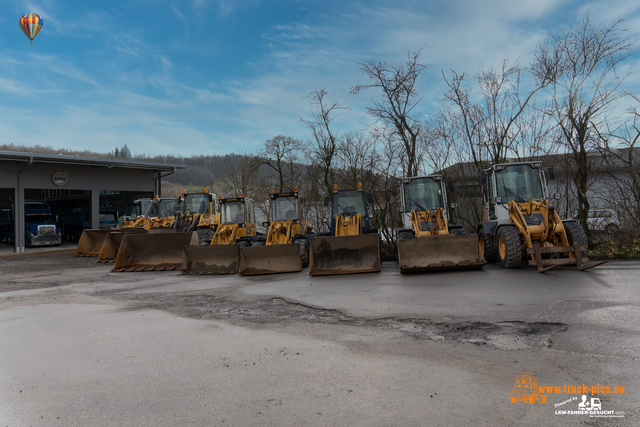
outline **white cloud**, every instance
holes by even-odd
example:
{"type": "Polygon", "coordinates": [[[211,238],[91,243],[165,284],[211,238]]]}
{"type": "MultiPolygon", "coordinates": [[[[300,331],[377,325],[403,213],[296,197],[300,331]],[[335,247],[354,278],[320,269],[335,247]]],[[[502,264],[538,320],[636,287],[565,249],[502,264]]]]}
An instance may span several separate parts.
{"type": "MultiPolygon", "coordinates": [[[[260,46],[240,46],[242,59],[235,58],[234,43],[193,43],[194,34],[202,35],[203,27],[194,30],[192,19],[204,22],[214,13],[220,22],[238,20],[258,6],[270,6],[259,1],[195,0],[185,4],[165,2],[161,5],[176,24],[167,39],[152,39],[144,29],[130,29],[111,11],[98,9],[80,21],[60,14],[60,4],[53,1],[42,2],[60,38],[92,37],[100,47],[84,55],[73,56],[53,52],[16,58],[13,52],[0,49],[0,91],[11,96],[18,95],[21,87],[29,87],[26,96],[48,95],[42,107],[16,109],[0,103],[0,113],[5,119],[0,127],[0,140],[19,138],[27,117],[38,117],[37,125],[27,138],[40,144],[99,149],[127,143],[135,153],[195,154],[259,149],[265,140],[281,133],[304,139],[309,133],[299,117],[309,117],[309,100],[304,97],[315,89],[327,88],[331,100],[352,108],[352,113],[343,110],[334,122],[337,132],[363,130],[372,120],[364,115],[370,99],[377,94],[373,89],[356,96],[348,94],[351,86],[367,83],[357,64],[368,60],[405,61],[407,52],[423,48],[421,60],[430,65],[420,82],[424,114],[438,106],[444,87],[440,69],[454,69],[472,76],[480,69],[499,64],[506,55],[525,63],[547,31],[570,18],[577,1],[540,0],[534,1],[491,0],[476,2],[457,0],[448,2],[413,0],[398,3],[382,2],[291,2],[294,12],[279,21],[265,15],[266,24],[258,30],[249,27],[242,29],[254,38],[261,35],[263,42],[260,46]],[[24,67],[28,61],[37,61],[42,68],[24,67]],[[98,21],[100,29],[89,31],[98,21]],[[57,109],[43,110],[55,104],[57,109]]],[[[628,1],[588,3],[595,15],[637,13],[624,23],[638,31],[640,24],[635,3],[628,1]]],[[[640,76],[632,76],[634,84],[639,84],[640,76]]],[[[628,65],[628,70],[635,71],[638,64],[628,65]]]]}

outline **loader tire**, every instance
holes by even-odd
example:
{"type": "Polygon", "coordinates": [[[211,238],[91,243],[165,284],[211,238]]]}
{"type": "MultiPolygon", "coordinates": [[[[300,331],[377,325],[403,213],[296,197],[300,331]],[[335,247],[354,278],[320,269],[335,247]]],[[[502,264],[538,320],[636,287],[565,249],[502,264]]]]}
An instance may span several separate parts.
{"type": "Polygon", "coordinates": [[[499,260],[498,256],[497,249],[494,243],[494,239],[490,236],[486,235],[484,228],[481,228],[478,233],[479,242],[485,261],[489,263],[494,263],[499,260]]]}
{"type": "Polygon", "coordinates": [[[197,234],[199,243],[200,245],[209,244],[210,244],[214,234],[213,230],[209,229],[200,229],[202,230],[197,230],[197,234]]]}
{"type": "Polygon", "coordinates": [[[307,243],[306,239],[298,239],[293,241],[293,243],[297,243],[300,247],[300,255],[302,262],[302,264],[303,268],[308,266],[308,258],[307,243]]]}
{"type": "Polygon", "coordinates": [[[402,240],[406,240],[411,239],[414,237],[412,232],[410,231],[403,231],[398,233],[397,239],[402,240]]]}
{"type": "Polygon", "coordinates": [[[462,228],[456,228],[451,230],[451,234],[461,236],[467,235],[466,231],[462,228]]]}
{"type": "Polygon", "coordinates": [[[506,226],[499,229],[497,234],[498,244],[498,258],[503,268],[508,269],[513,269],[518,268],[522,260],[522,247],[519,233],[514,227],[506,226]]]}
{"type": "Polygon", "coordinates": [[[251,243],[251,245],[252,247],[263,246],[265,245],[265,241],[255,241],[251,243]]]}
{"type": "Polygon", "coordinates": [[[587,247],[587,250],[581,251],[581,255],[584,257],[588,256],[588,239],[586,234],[581,224],[577,222],[568,222],[563,224],[566,232],[568,241],[570,245],[574,245],[575,242],[582,246],[583,245],[587,247]]]}

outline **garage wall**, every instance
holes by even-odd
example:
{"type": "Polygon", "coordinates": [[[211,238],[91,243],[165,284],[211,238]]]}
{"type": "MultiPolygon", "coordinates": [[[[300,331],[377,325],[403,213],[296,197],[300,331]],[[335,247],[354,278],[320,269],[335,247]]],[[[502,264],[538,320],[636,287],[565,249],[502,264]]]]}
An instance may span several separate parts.
{"type": "MultiPolygon", "coordinates": [[[[52,189],[57,188],[87,190],[95,189],[100,190],[155,191],[155,180],[158,172],[148,170],[100,167],[60,164],[40,163],[36,162],[22,171],[22,184],[24,188],[35,188],[52,189]],[[67,174],[67,181],[64,186],[60,187],[53,184],[52,177],[55,172],[62,172],[67,174]]],[[[0,187],[9,188],[18,186],[17,172],[24,167],[27,163],[0,161],[0,187]]]]}

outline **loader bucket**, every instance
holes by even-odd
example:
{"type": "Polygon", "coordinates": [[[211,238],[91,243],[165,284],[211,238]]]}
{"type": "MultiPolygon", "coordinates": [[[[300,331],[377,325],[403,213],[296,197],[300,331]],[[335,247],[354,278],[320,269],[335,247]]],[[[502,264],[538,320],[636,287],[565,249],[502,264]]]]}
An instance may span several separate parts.
{"type": "Polygon", "coordinates": [[[244,247],[240,249],[240,254],[239,275],[252,275],[277,273],[298,272],[302,270],[302,260],[300,254],[300,246],[296,243],[291,244],[285,244],[251,247],[244,247]]]}
{"type": "Polygon", "coordinates": [[[99,253],[99,257],[97,262],[115,262],[119,248],[122,242],[124,235],[129,234],[146,234],[147,230],[143,228],[127,228],[120,230],[111,230],[111,232],[107,234],[106,238],[99,253]]]}
{"type": "Polygon", "coordinates": [[[238,272],[239,256],[238,246],[234,244],[230,245],[198,245],[197,239],[191,246],[184,246],[182,249],[182,262],[180,268],[181,274],[234,274],[238,272]]]}
{"type": "Polygon", "coordinates": [[[400,273],[424,272],[444,270],[454,270],[481,269],[486,263],[480,249],[477,235],[463,235],[443,234],[403,240],[398,240],[398,254],[400,273]]]}
{"type": "Polygon", "coordinates": [[[140,271],[163,270],[174,270],[179,269],[182,258],[182,246],[198,244],[197,234],[192,232],[182,233],[168,233],[128,234],[124,236],[117,255],[115,265],[112,271],[140,271]]]}
{"type": "Polygon", "coordinates": [[[153,227],[148,230],[149,233],[154,234],[172,233],[176,233],[176,229],[171,227],[153,227]]]}
{"type": "Polygon", "coordinates": [[[321,237],[311,239],[309,270],[309,275],[322,275],[345,274],[372,272],[379,272],[381,268],[379,234],[362,234],[364,235],[321,237]]]}
{"type": "MultiPolygon", "coordinates": [[[[75,256],[85,257],[92,256],[99,256],[102,247],[109,233],[118,231],[123,232],[125,230],[110,229],[104,229],[85,229],[82,234],[78,242],[76,254],[75,256]]],[[[139,230],[146,232],[144,229],[130,229],[125,232],[140,232],[139,230]]]]}

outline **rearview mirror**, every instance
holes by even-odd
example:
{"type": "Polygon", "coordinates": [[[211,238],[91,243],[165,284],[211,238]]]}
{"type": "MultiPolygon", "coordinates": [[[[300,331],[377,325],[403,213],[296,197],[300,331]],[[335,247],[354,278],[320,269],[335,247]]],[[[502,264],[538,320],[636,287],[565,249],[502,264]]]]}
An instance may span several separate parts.
{"type": "Polygon", "coordinates": [[[327,207],[329,203],[329,197],[327,196],[325,196],[324,202],[324,206],[327,207]]]}
{"type": "Polygon", "coordinates": [[[548,170],[549,179],[551,180],[555,180],[555,176],[553,167],[549,167],[548,170]]]}
{"type": "Polygon", "coordinates": [[[486,186],[488,182],[488,175],[486,174],[482,174],[481,179],[481,186],[486,186]]]}

